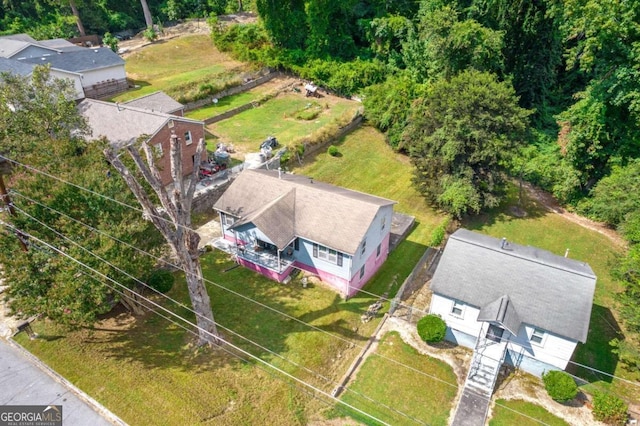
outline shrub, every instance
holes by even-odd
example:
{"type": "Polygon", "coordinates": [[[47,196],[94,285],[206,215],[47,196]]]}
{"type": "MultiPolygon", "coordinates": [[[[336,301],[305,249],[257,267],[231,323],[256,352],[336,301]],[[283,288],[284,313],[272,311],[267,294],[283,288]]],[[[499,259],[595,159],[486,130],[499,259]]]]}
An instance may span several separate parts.
{"type": "Polygon", "coordinates": [[[103,44],[107,45],[113,52],[117,53],[118,51],[118,39],[109,32],[106,32],[102,38],[102,40],[103,44]]]}
{"type": "Polygon", "coordinates": [[[543,374],[542,378],[547,392],[552,399],[559,402],[565,402],[574,399],[577,394],[578,390],[576,383],[570,375],[562,371],[553,370],[543,374]]]}
{"type": "Polygon", "coordinates": [[[170,272],[166,270],[159,269],[152,272],[147,281],[147,284],[152,288],[162,293],[166,293],[171,289],[173,285],[175,280],[174,275],[170,272]]]}
{"type": "Polygon", "coordinates": [[[628,405],[622,400],[614,395],[598,392],[594,394],[593,401],[593,415],[596,420],[612,425],[623,425],[626,423],[628,415],[627,416],[628,405]]]}
{"type": "Polygon", "coordinates": [[[422,340],[428,343],[433,343],[441,341],[444,339],[446,332],[446,323],[439,315],[429,314],[419,320],[417,324],[417,331],[422,340]]]}
{"type": "Polygon", "coordinates": [[[450,217],[446,217],[441,224],[432,231],[431,238],[429,245],[432,247],[437,247],[441,245],[443,241],[446,234],[446,231],[450,221],[450,217]]]}
{"type": "Polygon", "coordinates": [[[158,37],[158,33],[152,28],[147,28],[147,29],[143,31],[143,37],[149,41],[151,42],[155,41],[158,37]]]}
{"type": "Polygon", "coordinates": [[[338,149],[336,146],[332,145],[330,147],[329,145],[328,151],[327,151],[330,156],[336,157],[339,153],[338,149]]]}

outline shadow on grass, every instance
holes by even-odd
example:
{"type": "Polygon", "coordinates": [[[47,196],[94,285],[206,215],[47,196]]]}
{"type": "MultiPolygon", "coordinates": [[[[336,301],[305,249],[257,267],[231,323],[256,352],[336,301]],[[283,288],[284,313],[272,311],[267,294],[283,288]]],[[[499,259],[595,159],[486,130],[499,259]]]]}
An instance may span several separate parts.
{"type": "Polygon", "coordinates": [[[500,205],[476,216],[466,217],[462,222],[463,227],[472,230],[480,230],[486,227],[490,227],[496,223],[522,220],[546,216],[549,212],[542,204],[528,195],[524,189],[521,196],[518,184],[512,182],[508,184],[506,197],[500,205]]]}
{"type": "Polygon", "coordinates": [[[584,379],[588,382],[592,382],[601,381],[611,383],[619,360],[617,354],[613,353],[609,342],[615,338],[624,339],[623,333],[610,309],[600,305],[594,304],[592,310],[588,336],[586,344],[578,344],[570,363],[567,368],[568,372],[584,379]],[[583,367],[577,364],[581,364],[590,368],[583,367]]]}
{"type": "MultiPolygon", "coordinates": [[[[369,332],[362,331],[360,317],[377,298],[366,296],[346,302],[336,293],[319,285],[305,288],[295,280],[286,285],[271,281],[245,268],[238,268],[222,272],[235,264],[223,253],[215,251],[201,258],[204,277],[211,281],[207,285],[215,318],[224,339],[260,358],[269,359],[279,355],[289,358],[293,354],[307,353],[309,355],[296,356],[296,361],[305,366],[307,362],[323,363],[346,345],[360,344],[369,338],[369,332]]],[[[90,332],[85,342],[96,344],[104,356],[127,362],[140,362],[151,368],[176,368],[192,371],[209,366],[214,358],[216,363],[237,362],[219,350],[195,349],[196,336],[152,312],[125,323],[115,313],[108,321],[104,321],[90,332]]],[[[188,295],[184,278],[179,276],[169,296],[184,304],[189,305],[188,295]]],[[[194,323],[196,317],[191,311],[165,300],[161,303],[182,318],[194,323]]],[[[169,316],[166,312],[156,309],[162,316],[169,316]]],[[[181,323],[190,329],[187,323],[181,323]]]]}

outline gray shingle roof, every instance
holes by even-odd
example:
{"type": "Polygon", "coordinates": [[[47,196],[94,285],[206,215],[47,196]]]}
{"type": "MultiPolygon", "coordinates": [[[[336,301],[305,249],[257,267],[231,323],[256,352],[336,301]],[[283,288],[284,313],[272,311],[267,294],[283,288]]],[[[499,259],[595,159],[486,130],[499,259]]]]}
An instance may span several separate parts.
{"type": "Polygon", "coordinates": [[[46,56],[22,59],[23,61],[36,64],[51,64],[52,67],[67,71],[80,72],[104,68],[119,65],[124,65],[124,60],[108,47],[102,47],[98,48],[80,48],[53,54],[46,56]]]}
{"type": "MultiPolygon", "coordinates": [[[[559,256],[537,248],[509,243],[504,244],[500,239],[461,229],[450,236],[431,283],[432,291],[485,310],[484,316],[491,316],[490,311],[497,313],[496,306],[489,306],[506,295],[520,321],[577,341],[586,342],[596,280],[594,273],[588,264],[559,256]]],[[[513,319],[506,319],[513,325],[513,319]]]]}
{"type": "Polygon", "coordinates": [[[381,207],[395,204],[394,201],[315,181],[305,176],[283,173],[280,179],[277,171],[261,170],[245,170],[235,180],[215,204],[214,209],[242,218],[241,223],[252,222],[282,249],[296,236],[304,238],[351,255],[355,254],[375,216],[381,207]]]}
{"type": "Polygon", "coordinates": [[[162,91],[158,91],[129,101],[123,103],[125,104],[136,107],[170,114],[180,110],[185,106],[178,102],[162,91]]]}
{"type": "Polygon", "coordinates": [[[152,136],[170,120],[190,122],[202,124],[200,121],[147,110],[126,105],[89,99],[85,99],[78,104],[79,111],[86,119],[92,134],[93,139],[104,137],[116,146],[123,146],[133,143],[142,135],[152,136]]]}
{"type": "Polygon", "coordinates": [[[13,74],[24,76],[29,76],[33,71],[34,65],[25,63],[12,59],[0,57],[0,72],[7,72],[13,74]]]}

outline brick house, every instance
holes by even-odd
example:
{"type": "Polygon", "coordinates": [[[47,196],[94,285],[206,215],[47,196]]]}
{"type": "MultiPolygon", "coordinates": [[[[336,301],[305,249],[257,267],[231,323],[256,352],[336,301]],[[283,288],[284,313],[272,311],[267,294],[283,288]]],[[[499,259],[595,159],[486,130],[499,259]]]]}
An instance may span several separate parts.
{"type": "Polygon", "coordinates": [[[121,104],[88,99],[84,99],[78,106],[80,113],[86,120],[91,131],[90,139],[106,138],[114,147],[124,147],[136,142],[140,137],[145,136],[148,142],[157,149],[161,157],[157,163],[161,176],[163,184],[167,185],[172,181],[171,177],[169,153],[170,149],[170,136],[175,133],[181,142],[182,146],[182,166],[184,176],[192,174],[198,140],[204,139],[204,122],[156,111],[136,107],[126,104],[121,104]]]}

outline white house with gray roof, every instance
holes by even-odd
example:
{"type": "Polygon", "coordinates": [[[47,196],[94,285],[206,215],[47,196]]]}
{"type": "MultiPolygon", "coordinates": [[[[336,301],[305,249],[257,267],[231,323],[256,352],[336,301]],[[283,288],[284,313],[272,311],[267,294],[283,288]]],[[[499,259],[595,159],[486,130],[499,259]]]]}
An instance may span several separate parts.
{"type": "Polygon", "coordinates": [[[239,263],[279,282],[284,281],[295,268],[314,274],[345,296],[352,296],[369,280],[384,262],[388,255],[394,201],[316,181],[304,176],[269,170],[244,170],[234,181],[214,205],[214,209],[218,211],[224,236],[215,246],[235,255],[239,263]]]}
{"type": "Polygon", "coordinates": [[[63,39],[58,39],[37,41],[26,34],[18,34],[0,37],[0,56],[28,64],[32,66],[40,64],[50,64],[53,75],[73,79],[77,92],[79,87],[83,94],[78,99],[86,97],[100,97],[114,94],[127,89],[126,74],[123,59],[107,47],[89,48],[77,46],[63,39]]]}
{"type": "Polygon", "coordinates": [[[588,264],[533,247],[520,245],[463,229],[450,236],[431,282],[432,298],[429,312],[442,316],[448,325],[447,339],[474,349],[474,357],[467,383],[486,391],[492,392],[498,370],[504,361],[536,376],[553,369],[565,369],[578,342],[586,343],[596,281],[596,277],[588,264]]]}

